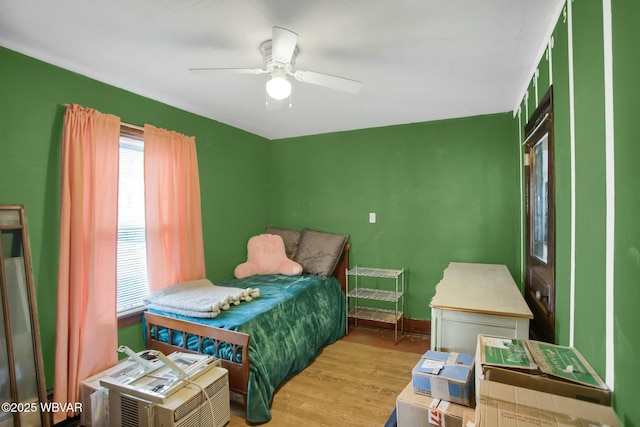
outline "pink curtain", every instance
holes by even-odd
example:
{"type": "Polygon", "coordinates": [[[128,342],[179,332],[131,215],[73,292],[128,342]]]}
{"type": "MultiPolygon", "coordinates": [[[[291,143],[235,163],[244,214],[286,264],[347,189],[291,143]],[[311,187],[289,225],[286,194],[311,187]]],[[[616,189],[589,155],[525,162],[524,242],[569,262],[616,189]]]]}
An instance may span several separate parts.
{"type": "MultiPolygon", "coordinates": [[[[116,270],[118,169],[120,118],[76,105],[69,105],[65,111],[62,147],[61,206],[56,338],[54,385],[54,402],[79,402],[78,387],[82,380],[117,363],[116,270]]],[[[54,413],[54,424],[75,413],[54,413]]]]}
{"type": "Polygon", "coordinates": [[[146,231],[149,284],[150,291],[155,291],[179,282],[206,278],[205,270],[201,212],[199,178],[195,139],[178,133],[145,125],[144,132],[146,231]]]}

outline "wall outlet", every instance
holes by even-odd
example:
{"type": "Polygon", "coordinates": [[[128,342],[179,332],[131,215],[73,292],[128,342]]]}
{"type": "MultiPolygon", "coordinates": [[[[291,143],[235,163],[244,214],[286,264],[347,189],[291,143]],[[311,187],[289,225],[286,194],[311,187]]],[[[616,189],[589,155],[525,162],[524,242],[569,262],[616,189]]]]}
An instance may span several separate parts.
{"type": "Polygon", "coordinates": [[[373,213],[369,213],[369,223],[376,223],[376,214],[374,211],[373,213]]]}

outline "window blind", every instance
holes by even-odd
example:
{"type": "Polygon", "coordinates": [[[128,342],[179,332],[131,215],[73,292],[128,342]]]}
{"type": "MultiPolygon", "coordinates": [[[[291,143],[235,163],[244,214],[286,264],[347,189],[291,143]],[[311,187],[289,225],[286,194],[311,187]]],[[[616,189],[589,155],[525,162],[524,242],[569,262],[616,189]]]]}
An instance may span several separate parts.
{"type": "Polygon", "coordinates": [[[143,298],[149,294],[148,285],[146,247],[144,180],[144,146],[142,140],[121,135],[120,144],[118,205],[117,275],[117,309],[118,315],[143,306],[143,298]]]}

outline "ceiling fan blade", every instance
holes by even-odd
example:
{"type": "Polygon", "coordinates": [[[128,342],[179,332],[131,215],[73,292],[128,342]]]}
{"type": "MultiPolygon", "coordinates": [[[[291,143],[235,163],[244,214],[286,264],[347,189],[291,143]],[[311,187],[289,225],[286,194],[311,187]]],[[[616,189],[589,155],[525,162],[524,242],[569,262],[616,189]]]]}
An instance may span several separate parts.
{"type": "Polygon", "coordinates": [[[352,94],[358,94],[362,86],[361,82],[327,74],[310,71],[298,70],[291,74],[293,74],[296,80],[317,85],[322,86],[352,94]]]}
{"type": "Polygon", "coordinates": [[[238,74],[261,74],[269,72],[263,69],[257,68],[190,68],[189,71],[194,74],[208,74],[215,73],[238,74]]]}
{"type": "Polygon", "coordinates": [[[280,27],[273,27],[272,48],[271,54],[273,59],[278,62],[286,64],[290,62],[297,44],[298,36],[296,33],[280,27]]]}

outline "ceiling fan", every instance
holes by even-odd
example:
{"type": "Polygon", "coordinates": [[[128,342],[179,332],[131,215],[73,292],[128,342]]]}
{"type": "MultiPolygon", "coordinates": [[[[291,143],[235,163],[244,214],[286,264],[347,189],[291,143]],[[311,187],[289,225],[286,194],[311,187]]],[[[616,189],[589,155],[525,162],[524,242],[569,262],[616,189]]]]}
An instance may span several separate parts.
{"type": "Polygon", "coordinates": [[[192,68],[188,71],[197,74],[222,73],[245,74],[271,74],[266,84],[266,92],[272,99],[283,100],[291,95],[291,83],[288,79],[288,75],[301,82],[313,84],[352,94],[357,94],[363,86],[360,82],[342,77],[306,70],[294,70],[295,61],[298,53],[297,41],[299,36],[292,31],[279,27],[273,27],[272,39],[262,43],[260,49],[263,56],[264,68],[192,68]]]}

